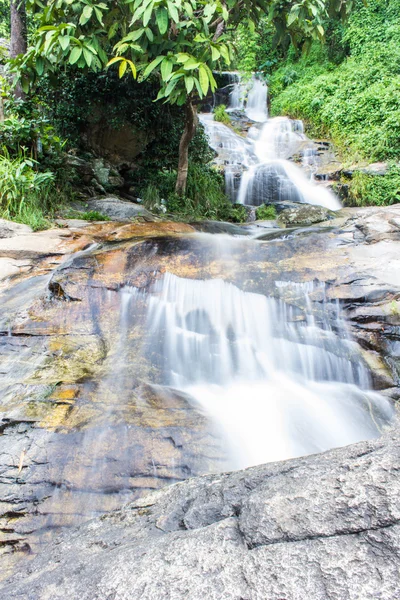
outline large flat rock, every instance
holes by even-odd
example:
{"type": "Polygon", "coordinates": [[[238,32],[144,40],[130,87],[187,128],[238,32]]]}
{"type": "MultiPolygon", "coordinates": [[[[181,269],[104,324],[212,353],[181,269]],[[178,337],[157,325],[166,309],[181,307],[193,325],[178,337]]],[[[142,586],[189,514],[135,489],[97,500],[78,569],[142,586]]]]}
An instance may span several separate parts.
{"type": "Polygon", "coordinates": [[[112,599],[117,600],[202,600],[207,597],[222,600],[351,600],[394,600],[400,596],[400,482],[399,478],[400,442],[398,430],[391,430],[379,440],[300,459],[267,465],[229,474],[196,478],[170,487],[139,500],[121,510],[90,522],[79,529],[62,535],[1,588],[3,595],[11,600],[68,598],[72,600],[112,599]]]}

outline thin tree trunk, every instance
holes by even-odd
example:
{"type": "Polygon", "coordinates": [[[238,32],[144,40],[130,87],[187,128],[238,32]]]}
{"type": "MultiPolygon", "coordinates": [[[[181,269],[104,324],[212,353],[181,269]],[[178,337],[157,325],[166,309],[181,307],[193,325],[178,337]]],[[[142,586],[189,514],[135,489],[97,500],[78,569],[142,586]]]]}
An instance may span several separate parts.
{"type": "Polygon", "coordinates": [[[186,103],[185,110],[185,127],[180,142],[177,180],[175,190],[179,196],[184,196],[186,191],[188,172],[189,161],[188,156],[189,145],[195,134],[197,126],[197,116],[196,109],[192,102],[192,99],[189,97],[186,103]]]}
{"type": "MultiPolygon", "coordinates": [[[[10,57],[14,58],[21,54],[25,54],[27,49],[26,9],[25,0],[11,0],[11,36],[10,57]]],[[[23,98],[24,94],[20,85],[17,83],[15,90],[15,96],[19,98],[23,98]]]]}

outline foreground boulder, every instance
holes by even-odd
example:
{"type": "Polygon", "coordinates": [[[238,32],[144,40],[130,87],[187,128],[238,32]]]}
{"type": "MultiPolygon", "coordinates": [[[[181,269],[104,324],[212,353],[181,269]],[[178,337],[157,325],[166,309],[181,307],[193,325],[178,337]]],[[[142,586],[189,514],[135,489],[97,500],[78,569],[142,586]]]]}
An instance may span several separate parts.
{"type": "Polygon", "coordinates": [[[374,598],[393,600],[400,596],[399,570],[400,566],[400,482],[398,475],[400,460],[400,438],[398,430],[389,430],[381,439],[309,457],[257,467],[234,473],[194,478],[154,493],[133,503],[121,510],[91,521],[79,529],[62,535],[29,564],[27,571],[21,571],[3,586],[2,597],[12,600],[22,599],[117,600],[201,600],[214,598],[220,600],[370,600],[374,598]]]}
{"type": "Polygon", "coordinates": [[[109,196],[90,199],[87,203],[87,209],[90,211],[96,211],[106,216],[112,220],[121,221],[130,220],[140,216],[144,217],[148,220],[155,220],[151,213],[139,204],[123,200],[118,196],[109,196]]]}
{"type": "Polygon", "coordinates": [[[299,203],[299,204],[285,208],[280,213],[278,219],[278,223],[283,226],[288,227],[286,226],[301,225],[306,226],[325,221],[330,218],[333,213],[327,209],[321,206],[299,203]]]}

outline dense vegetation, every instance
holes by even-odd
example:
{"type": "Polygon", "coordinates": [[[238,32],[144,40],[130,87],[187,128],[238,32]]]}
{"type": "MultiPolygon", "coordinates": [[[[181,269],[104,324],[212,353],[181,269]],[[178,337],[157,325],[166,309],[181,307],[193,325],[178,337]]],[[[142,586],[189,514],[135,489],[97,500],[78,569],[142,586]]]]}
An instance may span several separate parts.
{"type": "Polygon", "coordinates": [[[364,158],[373,160],[400,159],[400,0],[369,0],[366,5],[360,0],[346,27],[330,26],[326,45],[314,44],[309,55],[301,56],[292,48],[271,78],[272,114],[291,114],[306,119],[320,135],[329,133],[351,159],[364,158]]]}
{"type": "Polygon", "coordinates": [[[356,174],[350,185],[350,202],[357,204],[388,204],[400,201],[400,186],[399,169],[395,164],[400,158],[400,0],[357,0],[355,7],[345,24],[333,19],[323,22],[326,30],[325,44],[314,40],[311,45],[284,45],[277,48],[271,44],[270,26],[265,21],[255,34],[243,29],[239,37],[238,67],[246,70],[263,72],[269,84],[272,115],[285,114],[291,117],[305,119],[310,136],[330,137],[339,149],[343,159],[348,164],[363,162],[388,161],[390,165],[388,175],[376,178],[360,172],[356,174]]]}
{"type": "MultiPolygon", "coordinates": [[[[391,161],[387,176],[376,178],[358,172],[350,187],[351,202],[384,204],[400,200],[400,173],[395,161],[400,158],[400,0],[381,1],[305,0],[299,3],[272,1],[213,2],[152,0],[94,4],[60,0],[47,11],[40,2],[29,2],[30,49],[11,62],[11,70],[19,76],[27,97],[17,99],[5,78],[1,82],[5,119],[0,118],[1,177],[0,212],[4,216],[26,222],[39,229],[61,204],[74,196],[74,172],[65,160],[66,152],[85,154],[85,135],[94,116],[106,108],[107,120],[117,131],[127,125],[137,132],[145,132],[148,139],[132,165],[121,165],[127,189],[144,200],[148,207],[189,218],[241,219],[238,210],[226,201],[221,175],[207,165],[212,157],[202,128],[196,128],[195,107],[216,84],[211,70],[233,66],[247,73],[262,72],[270,85],[272,114],[284,114],[305,120],[312,135],[331,136],[348,162],[384,160],[391,161]],[[339,16],[354,9],[345,25],[339,16]]],[[[9,36],[9,1],[0,0],[0,36],[9,36]]],[[[229,125],[229,116],[222,105],[216,111],[216,119],[229,125]]],[[[6,59],[0,51],[0,62],[6,59]]]]}

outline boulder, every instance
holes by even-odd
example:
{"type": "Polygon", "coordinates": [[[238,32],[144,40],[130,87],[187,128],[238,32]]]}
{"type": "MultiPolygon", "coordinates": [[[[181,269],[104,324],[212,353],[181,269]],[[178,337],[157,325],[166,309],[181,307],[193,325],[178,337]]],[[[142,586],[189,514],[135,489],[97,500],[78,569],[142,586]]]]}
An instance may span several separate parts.
{"type": "Polygon", "coordinates": [[[90,211],[97,211],[115,221],[124,221],[133,219],[140,216],[145,218],[148,220],[154,220],[153,216],[149,211],[139,204],[133,203],[122,199],[116,196],[111,196],[92,198],[87,203],[87,209],[90,211]]]}
{"type": "Polygon", "coordinates": [[[235,473],[197,477],[169,487],[134,502],[122,509],[89,522],[79,529],[64,533],[2,586],[2,595],[9,600],[60,598],[75,600],[113,599],[148,600],[202,600],[207,597],[222,600],[367,600],[374,598],[393,600],[400,596],[400,520],[398,467],[400,458],[400,438],[398,430],[388,430],[383,438],[318,455],[256,467],[235,473]]]}
{"type": "Polygon", "coordinates": [[[293,225],[310,225],[324,221],[330,218],[332,212],[321,206],[306,204],[297,204],[299,205],[292,206],[281,211],[278,217],[279,224],[286,227],[293,225]]]}
{"type": "Polygon", "coordinates": [[[5,219],[0,219],[0,239],[11,238],[17,236],[26,235],[32,233],[32,229],[27,225],[22,224],[9,221],[5,219]]]}

